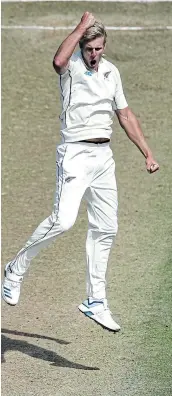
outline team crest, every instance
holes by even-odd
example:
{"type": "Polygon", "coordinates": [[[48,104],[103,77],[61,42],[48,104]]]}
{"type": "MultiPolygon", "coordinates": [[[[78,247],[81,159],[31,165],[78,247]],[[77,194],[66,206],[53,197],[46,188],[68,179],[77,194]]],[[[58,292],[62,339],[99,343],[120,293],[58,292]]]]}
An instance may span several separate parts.
{"type": "Polygon", "coordinates": [[[108,79],[109,75],[111,72],[112,71],[107,71],[109,72],[104,73],[104,79],[108,79]]]}

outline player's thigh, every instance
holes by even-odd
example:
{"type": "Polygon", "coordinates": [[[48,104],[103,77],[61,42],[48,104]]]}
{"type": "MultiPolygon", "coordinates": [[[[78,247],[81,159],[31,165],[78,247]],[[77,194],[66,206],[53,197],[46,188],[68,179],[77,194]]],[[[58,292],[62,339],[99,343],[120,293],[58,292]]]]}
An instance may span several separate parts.
{"type": "Polygon", "coordinates": [[[85,197],[87,202],[89,225],[104,232],[112,232],[116,233],[118,228],[117,216],[118,206],[118,198],[116,180],[114,171],[116,170],[113,162],[106,171],[98,176],[97,178],[86,191],[85,197]]]}
{"type": "Polygon", "coordinates": [[[76,157],[74,147],[70,146],[60,151],[62,152],[57,156],[56,167],[56,188],[54,200],[54,212],[58,218],[58,219],[64,226],[64,228],[69,228],[69,226],[72,226],[76,219],[80,204],[81,201],[89,182],[88,183],[87,175],[85,171],[85,161],[84,163],[82,153],[76,157]]]}

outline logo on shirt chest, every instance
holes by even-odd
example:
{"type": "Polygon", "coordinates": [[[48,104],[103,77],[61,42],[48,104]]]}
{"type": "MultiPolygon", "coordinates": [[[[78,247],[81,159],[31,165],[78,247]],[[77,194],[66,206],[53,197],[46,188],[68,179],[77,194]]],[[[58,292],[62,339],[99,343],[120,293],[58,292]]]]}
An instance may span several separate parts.
{"type": "Polygon", "coordinates": [[[109,72],[104,73],[104,78],[105,80],[108,79],[111,72],[112,71],[107,71],[109,72]]]}
{"type": "MultiPolygon", "coordinates": [[[[111,71],[107,71],[109,72],[106,72],[102,75],[104,75],[104,80],[108,80],[109,78],[109,74],[110,76],[111,71]]],[[[88,71],[88,69],[84,74],[88,76],[92,76],[93,75],[92,71],[88,71]]]]}
{"type": "Polygon", "coordinates": [[[83,74],[90,76],[92,76],[93,73],[91,71],[87,71],[83,74]]]}

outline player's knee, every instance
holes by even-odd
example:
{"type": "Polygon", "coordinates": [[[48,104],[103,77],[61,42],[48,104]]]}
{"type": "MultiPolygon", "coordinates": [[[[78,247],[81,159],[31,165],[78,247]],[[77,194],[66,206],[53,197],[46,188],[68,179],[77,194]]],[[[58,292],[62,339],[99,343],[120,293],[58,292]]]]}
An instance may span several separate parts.
{"type": "Polygon", "coordinates": [[[60,231],[60,233],[64,232],[68,230],[74,225],[76,218],[77,217],[73,215],[69,216],[65,215],[65,216],[60,215],[54,212],[53,211],[50,217],[52,225],[53,223],[60,231]]]}
{"type": "Polygon", "coordinates": [[[115,236],[116,236],[116,235],[118,231],[118,223],[116,217],[109,226],[107,226],[106,232],[110,233],[115,236]]]}
{"type": "Polygon", "coordinates": [[[110,235],[115,237],[118,231],[118,225],[116,221],[115,223],[110,226],[106,225],[103,226],[98,228],[97,230],[98,232],[103,234],[107,235],[111,236],[110,235]]]}
{"type": "Polygon", "coordinates": [[[103,233],[110,236],[115,237],[117,234],[118,228],[116,227],[112,228],[102,230],[102,234],[103,233]]]}
{"type": "Polygon", "coordinates": [[[70,218],[66,216],[66,217],[61,218],[60,216],[59,220],[62,231],[63,232],[67,231],[68,230],[74,225],[76,218],[74,216],[70,217],[70,218]]]}
{"type": "Polygon", "coordinates": [[[119,223],[115,222],[112,228],[112,232],[115,237],[118,231],[118,224],[119,223]]]}

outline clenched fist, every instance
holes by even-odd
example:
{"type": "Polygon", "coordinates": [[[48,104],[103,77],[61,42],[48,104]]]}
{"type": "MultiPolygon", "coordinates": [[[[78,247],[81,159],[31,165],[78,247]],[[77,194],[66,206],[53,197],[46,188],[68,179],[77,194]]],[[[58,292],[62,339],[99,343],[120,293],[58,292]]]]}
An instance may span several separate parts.
{"type": "Polygon", "coordinates": [[[85,12],[82,17],[81,20],[80,25],[82,25],[83,29],[84,27],[86,31],[89,27],[93,26],[96,20],[95,17],[91,14],[93,13],[85,12]]]}
{"type": "Polygon", "coordinates": [[[152,157],[148,157],[146,160],[146,166],[147,170],[149,173],[153,173],[157,171],[158,169],[159,171],[159,164],[155,161],[154,160],[152,157]]]}

